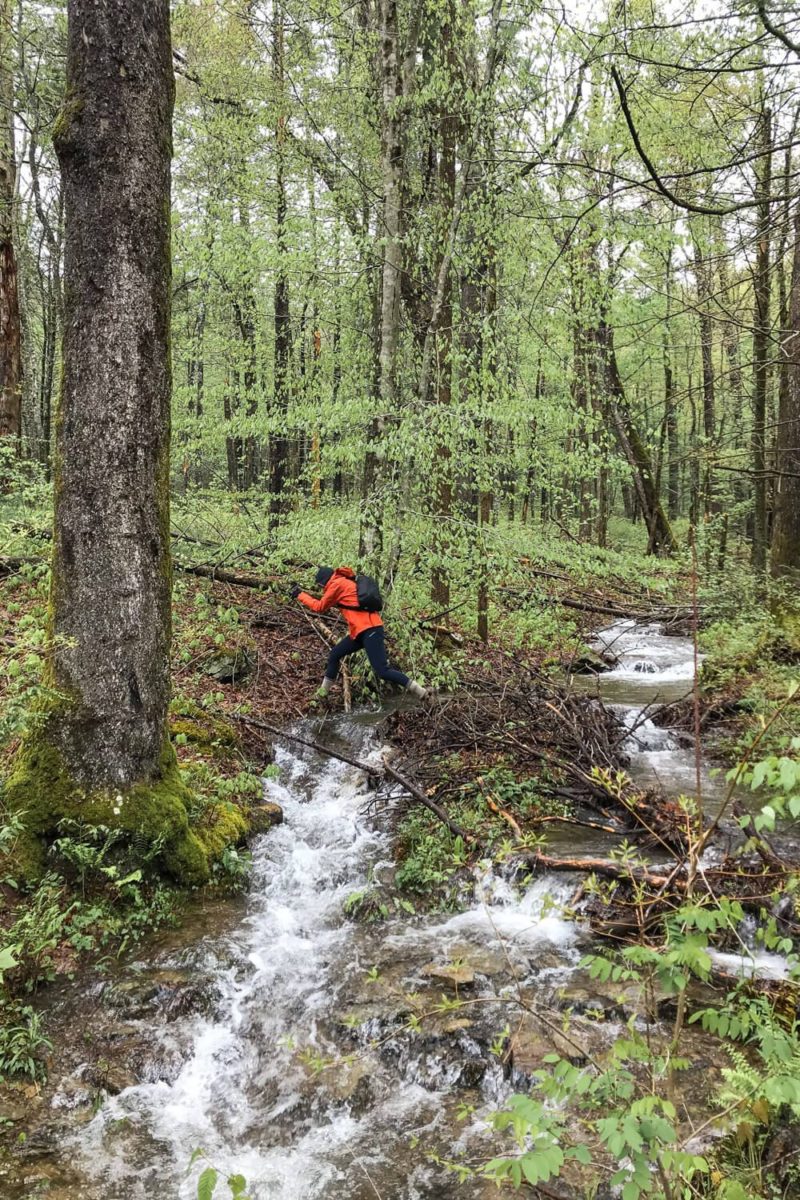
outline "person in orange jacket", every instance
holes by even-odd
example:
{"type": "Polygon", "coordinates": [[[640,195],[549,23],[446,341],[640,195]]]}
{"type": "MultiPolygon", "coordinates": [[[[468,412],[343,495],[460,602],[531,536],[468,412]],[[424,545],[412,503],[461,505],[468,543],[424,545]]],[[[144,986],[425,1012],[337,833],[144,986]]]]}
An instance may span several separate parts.
{"type": "Polygon", "coordinates": [[[342,566],[335,570],[329,567],[321,567],[317,572],[315,582],[324,589],[321,598],[316,599],[296,584],[291,588],[291,595],[311,611],[321,614],[338,605],[348,625],[348,634],[330,652],[324,678],[316,695],[320,698],[327,697],[338,676],[341,659],[363,648],[378,679],[395,682],[420,700],[428,695],[427,690],[403,673],[389,665],[385,646],[383,621],[379,613],[359,608],[356,574],[349,566],[342,566]]]}

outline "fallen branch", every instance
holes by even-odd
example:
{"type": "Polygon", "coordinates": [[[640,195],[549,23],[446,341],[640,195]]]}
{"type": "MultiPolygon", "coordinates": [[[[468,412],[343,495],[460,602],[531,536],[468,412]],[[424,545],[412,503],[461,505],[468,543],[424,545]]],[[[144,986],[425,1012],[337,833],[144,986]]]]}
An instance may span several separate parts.
{"type": "Polygon", "coordinates": [[[443,823],[454,836],[462,838],[465,843],[475,844],[477,839],[452,820],[444,809],[429,797],[416,785],[395,769],[384,759],[380,767],[352,757],[335,750],[313,739],[308,739],[288,732],[261,720],[242,714],[231,713],[227,715],[236,720],[267,732],[280,739],[287,739],[357,768],[373,779],[384,780],[388,777],[394,780],[410,795],[425,807],[443,823]]]}
{"type": "Polygon", "coordinates": [[[25,566],[35,564],[43,563],[47,560],[40,556],[13,556],[9,557],[0,558],[0,578],[5,578],[17,573],[25,566]]]}
{"type": "Polygon", "coordinates": [[[553,871],[578,871],[588,874],[597,874],[616,879],[629,882],[643,883],[652,888],[660,888],[669,883],[678,891],[685,890],[685,880],[655,873],[644,868],[620,863],[609,859],[589,858],[561,858],[530,850],[524,857],[531,865],[553,871]]]}

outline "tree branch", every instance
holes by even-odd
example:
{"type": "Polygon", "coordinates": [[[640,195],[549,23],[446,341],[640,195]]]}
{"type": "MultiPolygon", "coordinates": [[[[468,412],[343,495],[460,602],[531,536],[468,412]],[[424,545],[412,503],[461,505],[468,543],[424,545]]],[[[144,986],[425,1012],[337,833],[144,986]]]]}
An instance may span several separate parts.
{"type": "Polygon", "coordinates": [[[715,208],[683,200],[667,187],[658,174],[652,162],[643,147],[631,114],[625,88],[616,66],[611,66],[611,75],[617,90],[623,115],[636,151],[654,184],[662,195],[678,207],[688,211],[704,215],[725,216],[749,205],[745,204],[729,206],[725,208],[715,208]]]}
{"type": "Polygon", "coordinates": [[[800,43],[796,42],[783,30],[772,22],[767,13],[765,0],[757,0],[757,11],[762,23],[767,31],[779,40],[789,49],[800,56],[800,43]]]}

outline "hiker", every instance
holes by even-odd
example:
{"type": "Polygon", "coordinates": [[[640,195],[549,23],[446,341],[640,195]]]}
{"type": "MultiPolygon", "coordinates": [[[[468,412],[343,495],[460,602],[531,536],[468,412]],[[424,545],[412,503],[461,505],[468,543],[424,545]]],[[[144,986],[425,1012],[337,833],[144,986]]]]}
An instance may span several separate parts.
{"type": "Polygon", "coordinates": [[[427,690],[400,671],[390,666],[387,657],[384,639],[384,627],[380,612],[382,604],[377,584],[367,576],[358,577],[350,567],[342,566],[335,570],[329,567],[322,567],[316,572],[315,582],[323,589],[322,598],[316,599],[295,583],[291,589],[291,596],[312,611],[321,614],[336,606],[343,612],[349,632],[330,652],[324,678],[316,694],[319,699],[327,697],[338,676],[340,662],[345,657],[361,649],[365,651],[377,678],[398,684],[415,697],[421,699],[427,696],[427,690]]]}

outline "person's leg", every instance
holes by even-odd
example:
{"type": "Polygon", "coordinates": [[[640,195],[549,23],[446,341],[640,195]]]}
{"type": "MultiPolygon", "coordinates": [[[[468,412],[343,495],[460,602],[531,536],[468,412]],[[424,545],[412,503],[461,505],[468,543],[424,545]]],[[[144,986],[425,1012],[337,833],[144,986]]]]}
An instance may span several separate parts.
{"type": "Polygon", "coordinates": [[[340,663],[343,658],[352,653],[358,648],[357,641],[346,635],[330,652],[322,685],[319,690],[319,694],[326,695],[338,677],[340,663]]]}
{"type": "Polygon", "coordinates": [[[405,689],[410,682],[409,677],[402,672],[390,667],[386,653],[383,626],[377,626],[365,631],[363,635],[363,645],[372,668],[378,678],[396,683],[405,689]]]}

